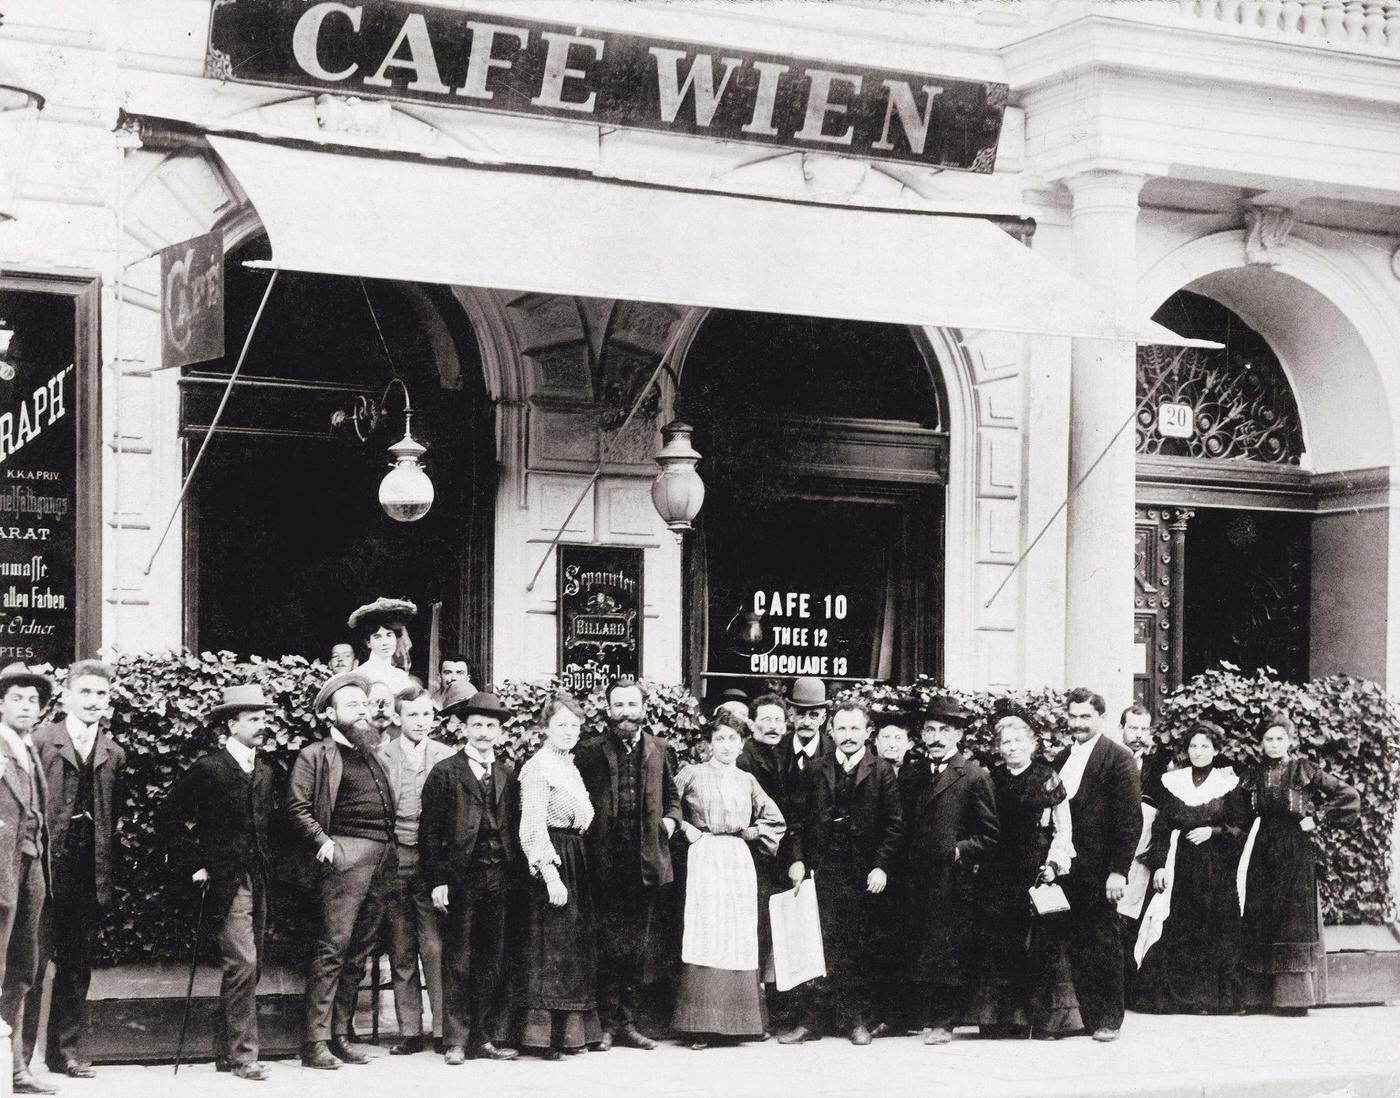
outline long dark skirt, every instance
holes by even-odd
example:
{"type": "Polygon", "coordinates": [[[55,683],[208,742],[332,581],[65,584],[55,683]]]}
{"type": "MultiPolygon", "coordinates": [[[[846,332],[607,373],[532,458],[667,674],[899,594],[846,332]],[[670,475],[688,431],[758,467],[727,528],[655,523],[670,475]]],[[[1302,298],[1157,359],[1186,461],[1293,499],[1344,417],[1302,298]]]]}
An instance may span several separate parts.
{"type": "Polygon", "coordinates": [[[1316,878],[1315,854],[1307,835],[1289,817],[1269,815],[1262,817],[1247,871],[1243,925],[1246,978],[1245,999],[1246,1005],[1282,1008],[1303,1008],[1326,1003],[1326,959],[1316,878]]]}
{"type": "Polygon", "coordinates": [[[525,1013],[521,1042],[526,1047],[578,1048],[601,1039],[601,1031],[596,1012],[596,976],[597,970],[594,904],[583,836],[575,831],[550,828],[549,835],[560,860],[559,874],[569,893],[565,906],[551,906],[544,881],[532,878],[529,888],[529,922],[527,938],[525,1013]]]}
{"type": "Polygon", "coordinates": [[[1136,981],[1134,1006],[1139,1011],[1159,1013],[1230,1013],[1240,1008],[1241,984],[1241,947],[1239,906],[1235,879],[1239,846],[1219,837],[1195,846],[1181,836],[1178,840],[1174,863],[1169,915],[1163,925],[1160,939],[1144,954],[1136,981]]]}

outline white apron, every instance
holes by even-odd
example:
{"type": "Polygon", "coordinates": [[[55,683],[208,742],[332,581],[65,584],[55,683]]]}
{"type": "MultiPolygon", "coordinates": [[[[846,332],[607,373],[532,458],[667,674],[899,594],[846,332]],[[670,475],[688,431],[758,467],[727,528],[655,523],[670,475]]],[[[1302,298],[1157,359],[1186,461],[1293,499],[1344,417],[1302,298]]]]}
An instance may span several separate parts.
{"type": "Polygon", "coordinates": [[[736,835],[719,836],[707,833],[689,847],[682,955],[683,962],[704,967],[741,971],[756,971],[758,967],[757,915],[757,880],[752,857],[745,842],[736,835]]]}

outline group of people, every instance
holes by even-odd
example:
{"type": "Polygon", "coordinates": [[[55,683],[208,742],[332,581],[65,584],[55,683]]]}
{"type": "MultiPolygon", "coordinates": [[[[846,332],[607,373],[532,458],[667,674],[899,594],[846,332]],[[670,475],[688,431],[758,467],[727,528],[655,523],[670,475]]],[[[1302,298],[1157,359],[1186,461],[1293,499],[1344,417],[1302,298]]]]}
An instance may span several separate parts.
{"type": "MultiPolygon", "coordinates": [[[[307,970],[302,1065],[327,1071],[368,1061],[351,1030],[364,967],[388,943],[401,1056],[435,1048],[451,1066],[472,1058],[514,1060],[524,1048],[552,1060],[615,1047],[656,1048],[637,1023],[650,960],[665,943],[661,900],[684,858],[683,920],[670,1026],[694,1047],[770,1036],[790,1046],[840,1032],[856,1043],[923,1030],[927,1044],[946,1044],[960,1025],[998,1036],[1116,1038],[1128,1003],[1157,1012],[1301,1011],[1325,1000],[1325,964],[1311,833],[1356,819],[1357,792],[1293,753],[1294,729],[1285,715],[1270,716],[1259,730],[1265,762],[1241,776],[1217,757],[1221,730],[1204,722],[1191,730],[1187,765],[1173,769],[1150,746],[1150,714],[1135,705],[1121,715],[1122,743],[1103,732],[1105,701],[1087,688],[1068,692],[1065,717],[1074,742],[1049,760],[1026,719],[1007,715],[994,728],[998,763],[986,770],[961,749],[972,716],[950,696],[871,709],[858,700],[829,700],[821,680],[798,679],[787,694],[724,702],[708,722],[706,760],[679,768],[671,745],[647,731],[648,696],[640,682],[618,679],[605,690],[607,730],[580,743],[585,711],[563,692],[544,706],[541,746],[517,771],[500,750],[510,710],[463,674],[436,698],[414,680],[386,682],[408,605],[381,599],[351,616],[369,651],[361,665],[332,673],[313,703],[328,734],[300,751],[285,787],[261,748],[271,704],[257,683],[228,687],[209,720],[227,729],[223,744],[179,775],[163,802],[159,828],[204,901],[223,963],[215,1064],[245,1080],[268,1078],[259,1056],[256,999],[279,821],[290,832],[292,876],[310,889],[315,928],[307,970]],[[806,888],[818,897],[826,974],[781,995],[774,988],[768,898],[806,888]],[[466,742],[457,750],[431,735],[446,715],[459,719],[466,742]],[[425,1033],[423,985],[434,1029],[425,1033]]],[[[30,1073],[44,967],[52,956],[55,972],[45,1060],[50,1071],[80,1078],[93,1073],[80,1051],[93,936],[112,894],[112,845],[125,755],[102,728],[113,672],[86,660],[69,669],[61,720],[35,729],[55,686],[18,664],[0,671],[0,820],[0,1015],[13,1030],[16,1093],[51,1093],[54,1086],[30,1073]]]]}

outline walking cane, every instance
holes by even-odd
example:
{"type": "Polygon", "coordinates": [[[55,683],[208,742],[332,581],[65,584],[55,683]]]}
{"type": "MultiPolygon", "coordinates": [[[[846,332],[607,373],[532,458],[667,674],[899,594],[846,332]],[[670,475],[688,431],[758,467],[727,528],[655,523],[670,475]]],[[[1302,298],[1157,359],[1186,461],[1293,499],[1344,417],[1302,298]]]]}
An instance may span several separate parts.
{"type": "Polygon", "coordinates": [[[190,969],[174,1065],[174,1074],[178,1075],[189,1022],[198,957],[198,951],[208,888],[208,880],[201,881],[200,901],[191,952],[190,969]]]}

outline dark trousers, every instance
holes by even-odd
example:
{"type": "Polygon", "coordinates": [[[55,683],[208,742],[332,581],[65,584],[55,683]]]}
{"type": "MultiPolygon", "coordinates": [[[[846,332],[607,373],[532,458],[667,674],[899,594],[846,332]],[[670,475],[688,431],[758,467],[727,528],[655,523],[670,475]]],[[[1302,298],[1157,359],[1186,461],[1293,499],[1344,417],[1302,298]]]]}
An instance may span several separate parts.
{"type": "Polygon", "coordinates": [[[18,892],[7,949],[3,980],[0,984],[0,1016],[11,1028],[13,1066],[16,1074],[27,1070],[24,1054],[24,1011],[26,996],[36,981],[38,969],[39,935],[47,888],[42,863],[36,858],[23,854],[17,870],[18,892]]]}
{"type": "Polygon", "coordinates": [[[309,1042],[330,1040],[333,1035],[343,1039],[352,1019],[365,964],[376,944],[385,904],[394,884],[395,848],[391,843],[333,835],[337,848],[332,866],[321,866],[317,889],[319,927],[306,983],[306,1021],[303,1040],[309,1042]]]}
{"type": "Polygon", "coordinates": [[[1067,882],[1064,886],[1071,908],[1064,916],[1064,928],[1075,991],[1085,1029],[1091,1032],[1100,1028],[1120,1029],[1124,1015],[1123,962],[1119,916],[1115,905],[1106,900],[1101,877],[1094,881],[1087,881],[1072,888],[1067,882]]]}
{"type": "MultiPolygon", "coordinates": [[[[870,867],[860,864],[851,851],[843,849],[824,862],[814,877],[821,914],[822,935],[828,975],[799,988],[801,1023],[817,1032],[830,1027],[853,1028],[871,1021],[873,1011],[873,978],[879,967],[878,937],[874,932],[885,912],[880,896],[869,893],[866,883],[870,867]]],[[[801,887],[811,887],[811,881],[801,887]]]]}
{"type": "MultiPolygon", "coordinates": [[[[598,988],[599,1011],[603,1028],[611,1031],[633,1024],[641,990],[645,980],[647,949],[654,927],[658,887],[643,884],[634,877],[635,871],[602,883],[595,898],[600,926],[598,988]]],[[[636,865],[635,856],[633,862],[615,861],[615,865],[636,865]]]]}
{"type": "Polygon", "coordinates": [[[448,1046],[476,1046],[502,1038],[509,1020],[509,1005],[503,1001],[504,948],[508,899],[505,869],[502,865],[471,867],[465,881],[450,884],[444,931],[443,1043],[448,1046]]]}
{"type": "Polygon", "coordinates": [[[442,940],[437,913],[431,901],[431,890],[419,871],[418,847],[401,845],[397,849],[395,888],[384,917],[384,929],[391,961],[395,1008],[400,1036],[421,1036],[423,1031],[422,983],[426,983],[435,1033],[442,1036],[444,1019],[442,968],[442,940]],[[419,970],[420,956],[422,964],[422,981],[419,970]]]}
{"type": "Polygon", "coordinates": [[[239,1064],[257,1061],[259,1051],[256,1000],[267,915],[266,882],[247,876],[235,894],[228,913],[218,930],[217,941],[223,966],[220,989],[220,1008],[214,1036],[215,1059],[239,1064]]]}
{"type": "Polygon", "coordinates": [[[940,1028],[951,1031],[959,1024],[966,1015],[971,996],[970,989],[961,984],[946,984],[934,983],[927,986],[926,1009],[928,1024],[934,1029],[940,1028]]]}
{"type": "Polygon", "coordinates": [[[1120,914],[1120,935],[1123,960],[1124,1003],[1133,1001],[1138,968],[1134,955],[1135,946],[1141,923],[1140,918],[1133,918],[1120,914]]]}
{"type": "MultiPolygon", "coordinates": [[[[32,1060],[39,1030],[44,979],[50,959],[54,967],[44,1058],[45,1064],[52,1070],[59,1071],[66,1062],[83,1059],[82,1049],[88,1026],[87,996],[90,984],[94,941],[99,928],[101,915],[93,890],[86,890],[86,894],[61,891],[46,903],[41,922],[35,980],[25,1000],[23,1022],[25,1063],[32,1060]]],[[[65,867],[60,862],[53,868],[56,882],[64,882],[65,867]]]]}

